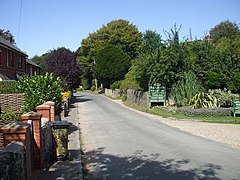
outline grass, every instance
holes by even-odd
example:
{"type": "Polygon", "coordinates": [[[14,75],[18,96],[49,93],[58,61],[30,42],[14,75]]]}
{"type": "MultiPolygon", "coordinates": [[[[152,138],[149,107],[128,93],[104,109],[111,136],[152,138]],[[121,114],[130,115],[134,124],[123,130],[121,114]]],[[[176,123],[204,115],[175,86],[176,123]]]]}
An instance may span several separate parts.
{"type": "Polygon", "coordinates": [[[159,108],[144,108],[139,106],[139,105],[132,103],[128,101],[125,101],[124,104],[129,107],[140,111],[156,115],[160,116],[164,118],[172,118],[188,120],[196,120],[204,122],[215,123],[235,124],[240,124],[240,117],[224,116],[188,116],[182,113],[179,113],[169,112],[163,109],[159,108]]]}

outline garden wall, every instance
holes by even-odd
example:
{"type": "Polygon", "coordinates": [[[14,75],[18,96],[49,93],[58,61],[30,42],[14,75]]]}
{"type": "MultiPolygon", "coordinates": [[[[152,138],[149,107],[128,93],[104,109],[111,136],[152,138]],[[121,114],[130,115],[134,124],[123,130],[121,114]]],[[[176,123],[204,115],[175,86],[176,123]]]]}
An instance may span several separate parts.
{"type": "Polygon", "coordinates": [[[18,93],[20,94],[0,94],[0,104],[1,110],[2,112],[11,110],[12,111],[16,111],[21,112],[22,110],[22,106],[24,101],[24,97],[22,93],[18,93]]]}
{"type": "Polygon", "coordinates": [[[148,92],[137,91],[132,89],[128,89],[127,92],[127,100],[133,103],[137,104],[142,107],[147,108],[149,107],[148,92]]]}
{"type": "Polygon", "coordinates": [[[113,98],[117,98],[121,96],[121,90],[119,89],[114,90],[105,88],[105,95],[110,97],[113,98]]]}

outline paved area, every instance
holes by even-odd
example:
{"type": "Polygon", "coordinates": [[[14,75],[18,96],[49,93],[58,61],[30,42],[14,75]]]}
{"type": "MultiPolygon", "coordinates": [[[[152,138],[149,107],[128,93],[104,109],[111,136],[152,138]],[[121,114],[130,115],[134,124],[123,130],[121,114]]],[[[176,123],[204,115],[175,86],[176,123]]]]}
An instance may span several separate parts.
{"type": "Polygon", "coordinates": [[[161,122],[161,117],[153,117],[131,110],[120,104],[114,102],[103,96],[95,95],[81,92],[76,95],[81,96],[79,111],[81,115],[79,119],[81,124],[81,128],[83,140],[84,159],[86,160],[87,166],[89,173],[88,175],[89,179],[114,179],[185,179],[239,179],[240,175],[239,169],[240,157],[239,158],[240,150],[232,147],[228,145],[203,138],[167,125],[161,122]]]}
{"type": "Polygon", "coordinates": [[[81,180],[82,178],[81,154],[80,151],[80,136],[79,132],[78,115],[78,101],[79,101],[75,96],[70,107],[70,111],[67,117],[62,117],[62,120],[66,120],[70,123],[69,134],[68,138],[69,138],[68,146],[69,152],[69,158],[65,161],[58,161],[52,164],[49,168],[42,171],[39,177],[39,180],[81,180]]]}

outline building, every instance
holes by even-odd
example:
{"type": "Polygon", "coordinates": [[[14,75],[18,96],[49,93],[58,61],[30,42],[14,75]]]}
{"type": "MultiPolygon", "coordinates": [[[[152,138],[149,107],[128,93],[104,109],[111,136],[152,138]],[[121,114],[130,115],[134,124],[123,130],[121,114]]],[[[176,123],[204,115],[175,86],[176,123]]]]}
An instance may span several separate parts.
{"type": "Polygon", "coordinates": [[[9,80],[16,80],[21,76],[28,74],[26,75],[32,76],[35,71],[38,75],[40,72],[40,67],[35,63],[33,61],[27,60],[28,55],[19,49],[1,36],[0,37],[0,81],[9,80]]]}

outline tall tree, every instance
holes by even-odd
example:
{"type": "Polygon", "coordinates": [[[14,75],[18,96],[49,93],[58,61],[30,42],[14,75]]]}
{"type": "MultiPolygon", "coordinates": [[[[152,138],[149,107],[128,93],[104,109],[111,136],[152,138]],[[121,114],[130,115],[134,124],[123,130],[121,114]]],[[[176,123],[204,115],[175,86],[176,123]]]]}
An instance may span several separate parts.
{"type": "Polygon", "coordinates": [[[150,30],[146,30],[146,31],[143,35],[143,40],[144,52],[147,53],[151,53],[160,48],[161,44],[161,38],[160,34],[157,33],[157,32],[150,30]]]}
{"type": "Polygon", "coordinates": [[[76,59],[76,54],[75,52],[71,52],[70,50],[63,47],[50,51],[50,53],[46,60],[47,66],[47,72],[49,72],[54,74],[54,76],[59,76],[65,79],[68,86],[71,89],[79,87],[80,81],[81,69],[76,59]]]}
{"type": "Polygon", "coordinates": [[[210,38],[214,41],[212,42],[217,42],[219,40],[224,37],[232,39],[237,36],[240,36],[240,31],[238,26],[235,22],[231,22],[228,20],[226,21],[224,21],[220,23],[210,30],[209,35],[210,33],[210,38]]]}
{"type": "Polygon", "coordinates": [[[139,32],[136,26],[132,24],[129,23],[129,21],[123,20],[119,19],[121,20],[116,20],[112,21],[95,32],[90,34],[87,38],[82,40],[78,58],[80,62],[84,69],[84,73],[83,77],[88,79],[83,80],[86,81],[91,82],[91,78],[93,78],[93,63],[97,53],[99,50],[109,44],[111,44],[115,46],[119,46],[123,51],[133,59],[136,58],[140,51],[142,51],[142,36],[141,32],[139,32]]]}
{"type": "Polygon", "coordinates": [[[96,63],[94,67],[94,72],[96,77],[103,83],[104,87],[110,88],[110,84],[111,84],[115,81],[122,80],[129,69],[131,64],[130,59],[130,57],[125,53],[123,51],[120,47],[115,46],[111,45],[107,45],[97,53],[96,59],[96,63]]]}

